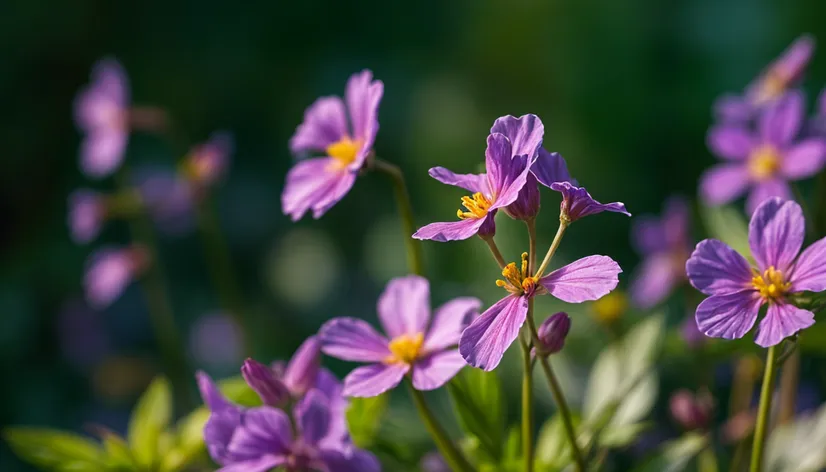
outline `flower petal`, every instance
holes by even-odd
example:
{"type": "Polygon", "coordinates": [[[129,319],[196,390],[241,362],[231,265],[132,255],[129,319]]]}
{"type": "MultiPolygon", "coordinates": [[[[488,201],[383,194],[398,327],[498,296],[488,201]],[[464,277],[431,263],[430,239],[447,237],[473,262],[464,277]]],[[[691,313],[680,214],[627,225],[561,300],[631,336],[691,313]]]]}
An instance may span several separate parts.
{"type": "Polygon", "coordinates": [[[305,443],[311,445],[315,445],[327,435],[330,426],[331,416],[329,401],[320,391],[314,389],[309,391],[301,400],[296,407],[294,412],[300,433],[305,443]]]}
{"type": "Polygon", "coordinates": [[[427,352],[431,352],[449,347],[458,344],[462,332],[477,315],[481,306],[481,300],[470,297],[461,297],[449,301],[436,309],[432,324],[424,340],[423,349],[427,352]]]}
{"type": "Polygon", "coordinates": [[[356,177],[355,173],[337,168],[337,162],[332,158],[325,157],[304,160],[297,163],[287,174],[285,187],[281,196],[283,213],[290,215],[293,221],[299,220],[308,210],[313,209],[314,217],[318,218],[342,198],[352,187],[356,177]]]}
{"type": "Polygon", "coordinates": [[[555,182],[573,182],[567,167],[566,161],[559,153],[555,152],[551,153],[540,147],[538,151],[538,156],[535,162],[531,166],[531,172],[542,185],[549,187],[555,182]]]}
{"type": "Polygon", "coordinates": [[[353,449],[348,455],[339,450],[321,450],[321,460],[327,467],[330,472],[381,472],[381,466],[377,458],[372,454],[366,451],[359,449],[353,449]]]}
{"type": "Polygon", "coordinates": [[[375,331],[369,324],[362,320],[348,317],[339,317],[326,322],[321,328],[318,335],[322,345],[322,352],[330,356],[347,361],[364,362],[381,362],[391,354],[388,347],[389,340],[375,331]]]}
{"type": "Polygon", "coordinates": [[[700,192],[703,199],[707,204],[716,205],[727,203],[742,195],[751,182],[746,167],[740,164],[721,164],[713,167],[704,172],[701,178],[700,185],[700,192]]]}
{"type": "Polygon", "coordinates": [[[493,199],[490,210],[507,206],[515,201],[521,189],[525,184],[529,170],[529,156],[518,156],[512,157],[512,146],[507,137],[498,133],[493,133],[487,137],[486,163],[488,183],[493,199]]]}
{"type": "Polygon", "coordinates": [[[579,259],[541,278],[539,282],[550,294],[559,299],[571,303],[580,303],[586,301],[596,300],[607,294],[618,285],[618,274],[622,272],[620,266],[610,257],[599,255],[594,255],[579,259]]]}
{"type": "Polygon", "coordinates": [[[826,290],[826,238],[822,238],[811,245],[801,253],[796,262],[788,277],[788,281],[792,283],[790,290],[792,292],[806,291],[819,292],[826,290]]]}
{"type": "Polygon", "coordinates": [[[697,328],[707,336],[728,339],[742,338],[752,327],[756,320],[762,300],[756,291],[748,290],[721,295],[714,295],[702,301],[697,308],[696,313],[697,328]]]}
{"type": "Polygon", "coordinates": [[[551,184],[550,188],[561,193],[563,197],[563,201],[561,205],[562,212],[566,215],[571,222],[575,221],[583,217],[600,213],[606,211],[620,213],[631,216],[622,202],[616,202],[603,204],[593,199],[584,187],[578,187],[573,185],[568,182],[556,182],[551,184]]]}
{"type": "Polygon", "coordinates": [[[458,373],[464,367],[468,365],[456,349],[433,353],[417,361],[412,367],[412,372],[413,386],[418,390],[433,390],[441,387],[458,373]]]}
{"type": "Polygon", "coordinates": [[[217,469],[216,472],[266,472],[274,468],[287,462],[287,457],[284,455],[275,455],[269,454],[262,457],[235,463],[217,469]]]}
{"type": "Polygon", "coordinates": [[[649,309],[663,301],[670,294],[681,274],[675,270],[675,263],[672,255],[668,253],[653,254],[642,261],[641,266],[637,269],[629,290],[634,304],[643,309],[649,309]]]}
{"type": "Polygon", "coordinates": [[[709,132],[707,138],[707,144],[710,150],[717,156],[724,159],[738,161],[746,159],[756,144],[751,132],[743,126],[733,125],[722,125],[713,127],[709,132]]]}
{"type": "Polygon", "coordinates": [[[707,239],[698,243],[691,256],[686,263],[686,271],[691,285],[703,293],[709,295],[719,295],[741,291],[750,286],[753,275],[749,264],[744,257],[723,242],[713,239],[707,239]]]}
{"type": "Polygon", "coordinates": [[[476,235],[485,222],[493,219],[493,215],[490,213],[483,218],[470,218],[452,222],[442,222],[432,223],[421,228],[417,232],[412,235],[413,238],[423,240],[431,240],[441,242],[464,240],[476,235]]]}
{"type": "Polygon", "coordinates": [[[730,95],[724,95],[716,100],[714,104],[714,113],[719,120],[726,123],[741,124],[750,120],[754,112],[754,106],[747,100],[740,96],[730,95]]]}
{"type": "Polygon", "coordinates": [[[284,383],[294,395],[301,395],[311,388],[315,383],[319,372],[321,359],[320,352],[321,344],[317,336],[309,336],[298,348],[287,365],[282,378],[284,383]]]}
{"type": "Polygon", "coordinates": [[[198,371],[196,374],[196,379],[202,400],[209,409],[213,412],[217,412],[229,409],[237,409],[220,391],[212,380],[209,375],[202,371],[198,371]]]}
{"type": "Polygon", "coordinates": [[[486,174],[457,174],[443,167],[436,167],[429,169],[428,174],[433,178],[442,183],[462,188],[474,193],[479,192],[486,193],[490,190],[487,187],[487,178],[486,174]]]}
{"type": "Polygon", "coordinates": [[[749,243],[752,254],[762,272],[771,266],[786,274],[802,246],[805,232],[805,222],[801,208],[795,201],[784,201],[778,198],[771,198],[764,201],[756,210],[749,224],[749,243]]]}
{"type": "Polygon", "coordinates": [[[355,160],[350,166],[353,171],[361,168],[367,155],[372,148],[379,128],[378,113],[378,108],[384,92],[384,85],[382,81],[372,80],[373,76],[371,70],[365,70],[350,77],[345,90],[345,98],[350,116],[354,138],[362,141],[362,147],[355,160]]]}
{"type": "Polygon", "coordinates": [[[249,409],[244,413],[241,427],[236,430],[228,447],[229,453],[237,460],[246,460],[255,459],[268,454],[282,454],[286,452],[289,445],[292,441],[292,431],[290,421],[284,412],[276,408],[268,406],[262,406],[249,409]]]}
{"type": "Polygon", "coordinates": [[[799,133],[803,121],[805,110],[805,106],[802,94],[798,92],[790,92],[767,106],[760,114],[757,124],[761,138],[770,144],[780,147],[788,145],[799,133]]]}
{"type": "Polygon", "coordinates": [[[487,371],[493,370],[500,362],[504,353],[517,337],[520,329],[525,321],[528,308],[528,298],[511,295],[504,298],[492,306],[479,317],[472,321],[462,334],[460,339],[459,350],[463,358],[471,365],[487,371]]]}
{"type": "Polygon", "coordinates": [[[816,174],[823,168],[826,161],[826,140],[816,138],[812,138],[799,143],[784,153],[781,171],[786,178],[796,180],[810,177],[816,174]]]}
{"type": "Polygon", "coordinates": [[[242,418],[242,414],[241,410],[236,408],[217,411],[213,411],[203,428],[204,443],[211,458],[218,464],[225,464],[232,461],[233,457],[228,451],[228,447],[236,430],[241,426],[242,418]]]}
{"type": "Polygon", "coordinates": [[[389,282],[379,298],[377,308],[379,319],[387,335],[392,339],[402,335],[411,335],[424,334],[430,318],[430,287],[427,279],[414,275],[396,278],[389,282]]]}
{"type": "Polygon", "coordinates": [[[381,394],[397,386],[410,368],[409,364],[397,363],[391,364],[371,364],[357,368],[352,371],[345,377],[343,395],[350,397],[373,397],[381,394]]]}
{"type": "Polygon", "coordinates": [[[303,123],[298,126],[289,143],[290,150],[295,154],[309,151],[324,152],[328,146],[338,141],[343,137],[349,135],[347,128],[347,120],[343,101],[337,96],[326,96],[318,99],[305,111],[303,123]]]}
{"type": "Polygon", "coordinates": [[[659,219],[650,215],[644,215],[632,219],[632,226],[631,239],[634,247],[637,252],[642,255],[652,254],[665,251],[668,247],[665,235],[665,224],[659,219]]]}
{"type": "Polygon", "coordinates": [[[691,211],[688,203],[685,198],[675,196],[669,198],[666,202],[663,214],[663,220],[664,237],[669,248],[673,249],[682,250],[688,248],[691,240],[690,234],[690,215],[691,211]]]}
{"type": "Polygon", "coordinates": [[[100,129],[91,131],[82,142],[81,149],[81,168],[84,173],[93,178],[101,178],[110,175],[119,168],[124,156],[128,139],[128,133],[123,130],[100,129]]]}
{"type": "Polygon", "coordinates": [[[767,348],[778,344],[784,339],[814,324],[814,314],[810,311],[798,308],[793,305],[780,302],[782,303],[770,303],[766,315],[760,323],[757,332],[755,339],[756,344],[767,348]]]}
{"type": "Polygon", "coordinates": [[[521,155],[526,155],[532,160],[536,155],[539,148],[541,147],[544,133],[544,125],[536,115],[528,114],[519,117],[519,118],[509,115],[498,118],[494,123],[490,131],[491,134],[498,133],[503,135],[508,138],[512,146],[512,155],[516,156],[521,155]]]}
{"type": "Polygon", "coordinates": [[[783,180],[775,178],[761,182],[755,185],[749,195],[746,202],[746,209],[748,213],[753,215],[758,206],[766,200],[773,197],[778,197],[782,200],[792,200],[792,193],[788,184],[783,180]]]}

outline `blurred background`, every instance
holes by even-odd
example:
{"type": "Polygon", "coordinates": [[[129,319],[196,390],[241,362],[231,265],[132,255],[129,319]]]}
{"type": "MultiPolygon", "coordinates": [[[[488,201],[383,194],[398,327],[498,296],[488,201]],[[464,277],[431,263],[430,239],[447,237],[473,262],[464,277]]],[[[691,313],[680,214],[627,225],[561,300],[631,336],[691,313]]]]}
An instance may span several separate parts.
{"type": "MultiPolygon", "coordinates": [[[[675,193],[694,199],[699,174],[714,161],[704,143],[713,101],[721,92],[737,92],[802,32],[825,38],[824,3],[813,0],[786,2],[740,0],[510,1],[339,2],[324,0],[295,2],[141,1],[0,2],[0,92],[5,110],[0,120],[0,319],[0,424],[40,425],[81,431],[91,423],[122,431],[137,397],[162,367],[140,285],[133,284],[107,310],[95,311],[83,299],[82,281],[88,255],[96,248],[130,241],[125,222],[108,223],[100,239],[86,246],[72,243],[67,227],[67,196],[79,187],[113,191],[114,180],[89,181],[78,169],[79,134],[72,120],[72,103],[98,58],[117,57],[129,75],[134,104],[160,107],[168,112],[174,131],[160,135],[137,133],[131,138],[126,161],[131,168],[175,168],[190,146],[203,141],[215,130],[230,130],[236,140],[229,173],[211,199],[242,295],[244,311],[255,327],[252,352],[262,361],[289,357],[298,344],[331,316],[346,315],[375,320],[375,299],[389,278],[407,273],[403,240],[388,181],[379,174],[361,177],[351,193],[318,222],[308,218],[294,224],[280,212],[280,193],[292,159],[286,146],[305,109],[320,95],[342,94],[349,75],[368,67],[385,84],[376,149],[379,156],[400,166],[406,174],[418,224],[453,219],[462,193],[428,178],[427,169],[438,164],[460,172],[478,171],[490,125],[501,115],[535,113],[545,122],[545,148],[565,155],[571,172],[599,201],[624,201],[632,214],[659,213],[665,198],[675,193]]],[[[197,230],[158,235],[174,316],[191,365],[219,378],[237,374],[244,353],[207,270],[203,239],[197,230]]],[[[489,303],[501,295],[492,287],[499,274],[482,243],[476,239],[452,244],[424,243],[434,306],[456,295],[477,295],[489,303]]],[[[628,240],[631,219],[610,213],[578,222],[563,244],[560,260],[569,260],[595,253],[612,255],[629,274],[639,260],[628,240]]],[[[573,308],[572,357],[583,356],[580,368],[573,362],[568,377],[582,377],[598,349],[588,306],[573,308]]],[[[507,259],[516,260],[526,244],[523,226],[499,215],[498,239],[507,259]]],[[[545,190],[539,219],[540,247],[547,247],[557,226],[558,195],[545,190]]],[[[802,367],[815,405],[819,404],[826,374],[806,358],[802,367]]],[[[816,53],[805,84],[812,100],[826,77],[826,60],[816,53]]],[[[28,470],[0,442],[0,471],[28,470]]],[[[678,373],[663,376],[661,393],[689,385],[678,373]]],[[[677,307],[666,315],[675,327],[686,314],[677,307]]],[[[543,299],[539,314],[558,308],[543,299]]],[[[340,375],[350,366],[330,362],[340,375]]]]}

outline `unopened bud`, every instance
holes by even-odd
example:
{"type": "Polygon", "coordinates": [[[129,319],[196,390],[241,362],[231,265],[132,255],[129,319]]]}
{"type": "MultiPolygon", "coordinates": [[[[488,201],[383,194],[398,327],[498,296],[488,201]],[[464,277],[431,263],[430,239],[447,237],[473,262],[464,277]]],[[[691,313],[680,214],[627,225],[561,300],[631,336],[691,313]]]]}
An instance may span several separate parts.
{"type": "Polygon", "coordinates": [[[260,363],[252,359],[247,359],[244,363],[241,369],[242,375],[247,384],[256,392],[264,403],[271,406],[279,406],[289,398],[289,393],[287,387],[276,376],[274,371],[267,366],[260,363]]]}
{"type": "Polygon", "coordinates": [[[538,329],[539,344],[537,347],[537,354],[545,356],[559,352],[564,346],[565,339],[571,327],[571,321],[569,316],[564,312],[558,312],[545,320],[538,329]]]}

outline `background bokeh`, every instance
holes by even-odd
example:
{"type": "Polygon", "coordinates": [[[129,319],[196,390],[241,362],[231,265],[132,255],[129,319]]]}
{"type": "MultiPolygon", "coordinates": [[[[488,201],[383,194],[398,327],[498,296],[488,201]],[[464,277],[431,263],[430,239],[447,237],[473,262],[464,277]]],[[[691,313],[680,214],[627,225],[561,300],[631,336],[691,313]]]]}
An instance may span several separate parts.
{"type": "MultiPolygon", "coordinates": [[[[189,146],[221,128],[235,133],[236,149],[228,178],[214,196],[220,223],[229,244],[248,312],[256,322],[255,353],[262,361],[288,357],[301,340],[334,314],[375,318],[374,300],[388,279],[406,273],[404,246],[388,182],[380,174],[361,177],[353,191],[321,220],[292,223],[280,212],[280,193],[291,159],[286,144],[308,105],[319,95],[341,94],[349,74],[369,67],[385,84],[376,149],[380,156],[403,167],[420,224],[454,217],[461,194],[428,178],[426,169],[438,164],[462,172],[475,171],[483,155],[486,134],[496,116],[536,112],[546,124],[545,147],[563,153],[573,174],[600,201],[624,201],[633,214],[659,212],[664,199],[674,193],[693,197],[700,172],[714,161],[703,143],[715,96],[725,91],[738,91],[801,32],[825,38],[824,3],[813,0],[788,2],[738,0],[452,1],[397,2],[308,0],[299,2],[141,1],[0,1],[0,143],[0,424],[38,424],[77,430],[93,422],[123,430],[133,401],[160,367],[142,295],[136,285],[104,313],[92,312],[82,299],[81,280],[89,247],[72,244],[66,228],[66,196],[79,185],[112,190],[111,181],[90,182],[78,172],[78,134],[72,122],[71,103],[96,60],[107,55],[119,58],[130,76],[134,103],[166,108],[175,125],[171,137],[135,134],[128,153],[129,166],[173,166],[189,146]]],[[[237,373],[241,355],[220,315],[219,299],[206,274],[201,242],[196,233],[160,239],[175,310],[192,363],[220,377],[237,373]]],[[[424,244],[435,305],[455,295],[473,294],[489,302],[499,295],[492,287],[498,274],[482,243],[424,244]]],[[[595,253],[612,255],[629,274],[638,260],[629,243],[630,219],[612,214],[577,222],[562,246],[563,260],[595,253]]],[[[521,226],[500,217],[500,244],[509,259],[516,259],[525,244],[521,226]]],[[[558,196],[546,191],[539,223],[540,247],[548,245],[556,228],[558,196]]],[[[574,317],[577,352],[596,352],[587,317],[574,317]]],[[[826,60],[816,54],[807,82],[811,98],[826,78],[826,60]]],[[[28,471],[0,443],[0,471],[28,471]]],[[[819,397],[825,372],[803,363],[815,399],[819,397]]],[[[118,223],[107,226],[102,243],[126,242],[127,229],[118,223]]],[[[665,376],[664,393],[681,386],[679,376],[665,376]]],[[[670,313],[674,325],[685,313],[670,313]]]]}

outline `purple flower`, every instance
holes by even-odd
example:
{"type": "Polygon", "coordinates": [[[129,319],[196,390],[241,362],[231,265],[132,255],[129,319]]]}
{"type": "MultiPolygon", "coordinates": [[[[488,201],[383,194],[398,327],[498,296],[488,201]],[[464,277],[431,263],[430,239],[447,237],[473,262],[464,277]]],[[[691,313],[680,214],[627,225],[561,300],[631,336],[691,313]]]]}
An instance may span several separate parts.
{"type": "Polygon", "coordinates": [[[620,213],[631,216],[622,202],[616,202],[603,204],[593,199],[584,187],[578,187],[567,181],[551,183],[550,188],[561,193],[563,198],[560,207],[560,218],[569,222],[573,222],[583,217],[607,211],[620,213]]]}
{"type": "Polygon", "coordinates": [[[672,197],[666,202],[661,219],[646,216],[636,219],[632,229],[632,240],[637,250],[644,258],[632,279],[630,290],[633,302],[642,309],[649,309],[661,302],[670,294],[674,287],[685,279],[685,262],[691,253],[691,239],[689,231],[690,208],[684,198],[672,197]]]}
{"type": "Polygon", "coordinates": [[[331,433],[336,434],[333,424],[338,412],[332,407],[330,397],[318,389],[312,389],[298,402],[292,412],[296,429],[294,434],[290,419],[284,411],[270,406],[264,406],[246,409],[230,403],[218,390],[206,374],[199,372],[197,377],[202,396],[211,413],[204,429],[204,438],[210,455],[221,467],[218,472],[264,472],[281,465],[288,471],[323,470],[349,472],[371,472],[380,470],[380,465],[372,454],[343,443],[336,437],[331,438],[331,433]]]}
{"type": "Polygon", "coordinates": [[[171,234],[184,234],[193,228],[195,199],[194,188],[189,182],[177,173],[169,169],[159,168],[143,169],[136,173],[135,184],[145,209],[160,229],[171,234]]]}
{"type": "Polygon", "coordinates": [[[436,310],[432,323],[429,299],[429,284],[426,279],[412,275],[391,280],[378,300],[378,318],[390,339],[380,334],[364,321],[347,317],[333,319],[324,324],[319,332],[323,353],[347,361],[369,363],[352,371],[344,380],[344,396],[369,397],[378,395],[397,386],[405,375],[411,375],[414,388],[421,390],[432,390],[440,387],[453,377],[465,364],[455,348],[461,332],[478,311],[481,302],[474,298],[456,298],[446,303],[436,310]]]}
{"type": "Polygon", "coordinates": [[[295,399],[301,398],[309,389],[316,387],[319,382],[324,380],[319,378],[320,372],[320,343],[316,335],[305,339],[285,368],[282,363],[275,363],[274,367],[266,366],[249,358],[242,367],[242,374],[250,387],[258,393],[264,403],[277,407],[290,398],[295,399]]]}
{"type": "Polygon", "coordinates": [[[521,270],[513,263],[508,264],[502,271],[505,280],[497,280],[496,285],[505,289],[509,294],[491,307],[472,322],[462,334],[459,345],[459,352],[470,365],[489,371],[494,369],[499,363],[504,353],[516,338],[526,319],[529,298],[539,295],[550,294],[559,299],[571,303],[578,303],[598,299],[613,290],[618,285],[618,274],[622,272],[618,264],[609,257],[596,255],[583,258],[554,271],[543,277],[527,276],[527,253],[523,253],[521,270]]]}
{"type": "Polygon", "coordinates": [[[200,189],[211,187],[220,181],[226,173],[234,146],[233,136],[225,132],[212,133],[208,141],[193,147],[183,164],[183,172],[190,182],[200,189]]]}
{"type": "Polygon", "coordinates": [[[80,244],[91,242],[99,235],[107,212],[105,200],[100,194],[94,191],[86,189],[81,189],[73,192],[69,197],[68,225],[70,229],[71,236],[74,242],[80,244]]]}
{"type": "Polygon", "coordinates": [[[809,35],[804,35],[798,38],[747,87],[743,96],[726,95],[718,100],[715,104],[715,111],[719,118],[730,123],[737,122],[741,123],[749,121],[753,117],[754,113],[783,95],[797,84],[805,71],[814,51],[814,39],[809,35]]]}
{"type": "Polygon", "coordinates": [[[76,124],[85,135],[81,147],[81,169],[89,176],[98,178],[110,175],[119,167],[123,159],[129,135],[129,86],[127,77],[121,65],[115,59],[103,59],[94,66],[91,75],[91,83],[78,94],[74,106],[76,124]]]}
{"type": "Polygon", "coordinates": [[[801,208],[796,202],[770,198],[759,206],[752,217],[749,227],[749,245],[758,269],[752,269],[746,259],[724,243],[711,239],[700,242],[685,265],[691,285],[710,297],[697,306],[696,317],[698,327],[706,336],[730,339],[743,337],[755,323],[761,306],[768,305],[766,315],[760,323],[755,340],[758,345],[765,347],[776,345],[785,338],[814,324],[814,313],[792,305],[787,298],[788,294],[805,291],[821,292],[826,289],[826,238],[816,241],[798,256],[804,239],[805,223],[801,208]]]}
{"type": "Polygon", "coordinates": [[[702,391],[696,395],[686,389],[681,389],[674,393],[669,400],[670,411],[672,416],[682,428],[688,431],[707,428],[711,420],[714,406],[714,401],[710,394],[707,390],[702,391]]]}
{"type": "Polygon", "coordinates": [[[295,164],[286,177],[286,183],[282,196],[282,208],[284,213],[290,215],[293,221],[299,220],[308,210],[312,210],[314,218],[319,218],[346,195],[353,185],[359,171],[372,150],[379,124],[377,119],[379,103],[383,95],[383,82],[372,80],[372,71],[365,70],[350,77],[346,87],[344,102],[336,96],[321,97],[306,110],[304,120],[290,140],[290,149],[295,155],[312,152],[324,154],[325,157],[306,159],[295,164]]]}
{"type": "Polygon", "coordinates": [[[134,281],[146,268],[151,261],[145,247],[134,245],[126,248],[105,248],[92,253],[88,260],[87,267],[84,278],[84,287],[87,301],[94,309],[104,309],[121,296],[126,287],[134,281]]]}
{"type": "Polygon", "coordinates": [[[495,231],[494,217],[498,209],[508,206],[515,201],[526,182],[530,167],[530,155],[514,155],[511,141],[504,134],[492,133],[487,137],[486,162],[486,174],[456,174],[442,167],[430,168],[429,175],[440,182],[466,189],[474,194],[461,199],[466,211],[458,210],[457,215],[460,221],[433,223],[421,228],[412,237],[443,242],[467,239],[478,233],[490,235],[495,231]]]}
{"type": "Polygon", "coordinates": [[[801,93],[789,93],[765,108],[759,113],[756,133],[740,125],[723,124],[711,129],[708,136],[708,147],[726,162],[710,169],[703,175],[700,186],[701,193],[707,203],[715,205],[726,203],[738,197],[751,187],[751,191],[747,201],[747,209],[751,214],[764,199],[775,196],[785,199],[791,198],[791,192],[786,182],[790,180],[798,180],[812,176],[821,170],[826,162],[826,140],[817,137],[796,141],[803,122],[805,105],[801,93]]]}
{"type": "Polygon", "coordinates": [[[539,327],[537,335],[541,344],[538,349],[540,355],[547,355],[554,354],[562,350],[571,325],[570,317],[564,312],[559,312],[547,318],[539,327]]]}

